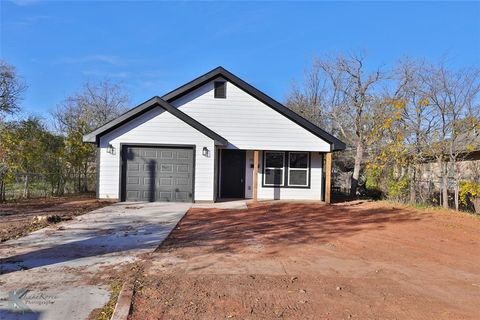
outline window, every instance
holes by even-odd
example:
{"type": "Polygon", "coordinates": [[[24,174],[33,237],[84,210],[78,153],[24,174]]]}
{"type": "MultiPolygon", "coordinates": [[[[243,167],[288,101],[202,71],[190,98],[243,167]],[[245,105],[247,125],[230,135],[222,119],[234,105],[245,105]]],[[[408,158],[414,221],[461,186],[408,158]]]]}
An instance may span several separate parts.
{"type": "Polygon", "coordinates": [[[214,84],[214,98],[226,98],[226,82],[224,81],[215,81],[214,84]]]}
{"type": "Polygon", "coordinates": [[[263,176],[263,185],[267,187],[291,187],[308,188],[310,181],[310,152],[292,152],[270,151],[264,151],[263,176]]]}
{"type": "Polygon", "coordinates": [[[290,152],[289,155],[288,178],[288,186],[301,186],[305,187],[308,186],[309,156],[309,152],[290,152]]]}
{"type": "Polygon", "coordinates": [[[285,152],[264,152],[264,185],[269,186],[284,186],[284,178],[285,156],[285,152]]]}

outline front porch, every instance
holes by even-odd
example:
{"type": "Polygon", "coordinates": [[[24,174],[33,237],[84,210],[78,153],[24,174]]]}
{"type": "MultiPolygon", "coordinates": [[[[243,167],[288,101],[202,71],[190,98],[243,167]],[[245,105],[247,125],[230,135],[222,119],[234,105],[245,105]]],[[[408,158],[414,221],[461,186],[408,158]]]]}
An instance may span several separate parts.
{"type": "Polygon", "coordinates": [[[323,201],[329,205],[330,201],[332,152],[253,150],[227,149],[218,148],[216,152],[215,175],[215,202],[238,199],[269,200],[302,200],[323,201]]]}

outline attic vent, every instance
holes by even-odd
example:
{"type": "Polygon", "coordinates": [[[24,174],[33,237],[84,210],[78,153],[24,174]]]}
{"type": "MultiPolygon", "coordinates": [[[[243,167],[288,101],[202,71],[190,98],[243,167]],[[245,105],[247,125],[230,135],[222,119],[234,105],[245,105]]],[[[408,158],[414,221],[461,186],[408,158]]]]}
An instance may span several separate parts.
{"type": "Polygon", "coordinates": [[[226,82],[224,81],[215,81],[214,84],[214,98],[221,98],[225,99],[226,97],[226,82]]]}

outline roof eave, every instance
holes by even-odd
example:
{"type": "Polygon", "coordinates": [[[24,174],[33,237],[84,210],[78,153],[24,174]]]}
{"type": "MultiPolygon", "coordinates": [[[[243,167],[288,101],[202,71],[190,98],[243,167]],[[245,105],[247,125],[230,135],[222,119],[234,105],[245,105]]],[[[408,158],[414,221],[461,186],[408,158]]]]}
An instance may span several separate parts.
{"type": "Polygon", "coordinates": [[[214,140],[216,144],[224,146],[228,145],[228,141],[224,138],[189,116],[171,105],[158,96],[155,96],[111,121],[89,133],[83,136],[83,142],[90,143],[95,143],[98,145],[101,137],[109,132],[114,130],[127,122],[156,107],[159,107],[165,110],[207,136],[214,140]]]}
{"type": "Polygon", "coordinates": [[[96,136],[92,136],[91,134],[87,134],[82,137],[82,141],[85,143],[96,143],[96,136]]]}

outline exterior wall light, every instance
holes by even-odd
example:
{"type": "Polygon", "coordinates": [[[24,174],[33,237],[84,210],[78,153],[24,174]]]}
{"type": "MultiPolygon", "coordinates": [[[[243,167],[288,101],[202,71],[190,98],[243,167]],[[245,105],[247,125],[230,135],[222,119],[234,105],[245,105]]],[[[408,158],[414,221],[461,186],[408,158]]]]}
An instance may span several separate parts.
{"type": "Polygon", "coordinates": [[[107,153],[114,155],[115,153],[115,147],[111,144],[109,144],[107,149],[107,153]]]}
{"type": "Polygon", "coordinates": [[[206,157],[209,157],[210,155],[210,151],[207,147],[203,147],[202,151],[202,155],[206,157]]]}

